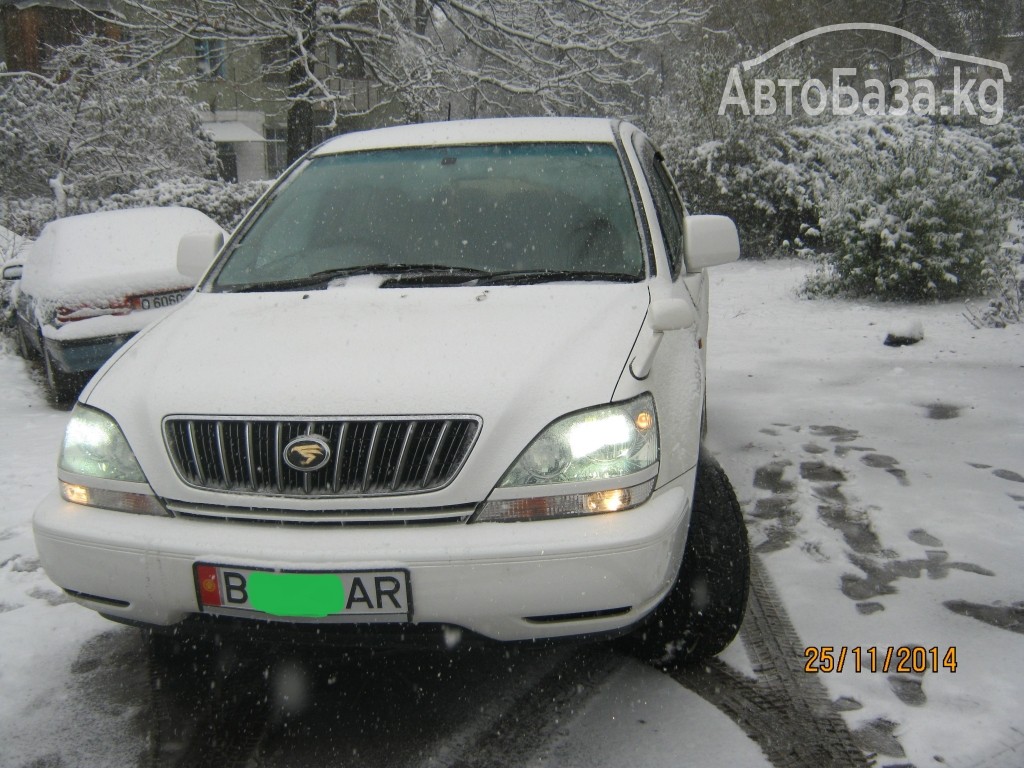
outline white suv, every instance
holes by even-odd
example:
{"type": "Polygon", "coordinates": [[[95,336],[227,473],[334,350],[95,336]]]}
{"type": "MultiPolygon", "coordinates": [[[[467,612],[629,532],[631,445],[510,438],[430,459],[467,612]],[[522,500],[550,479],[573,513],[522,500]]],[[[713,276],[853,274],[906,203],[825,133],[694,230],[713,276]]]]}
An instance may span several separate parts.
{"type": "Polygon", "coordinates": [[[738,258],[736,227],[722,216],[687,216],[660,156],[645,134],[625,122],[592,119],[505,119],[404,126],[341,136],[310,152],[275,185],[223,247],[217,234],[186,236],[179,250],[179,270],[202,279],[190,298],[123,348],[87,385],[70,419],[59,463],[59,489],[39,506],[33,522],[38,549],[49,576],[80,603],[118,621],[154,627],[315,629],[360,644],[384,636],[484,637],[501,641],[627,633],[651,656],[675,649],[692,658],[718,652],[734,637],[744,610],[749,572],[746,534],[735,497],[720,467],[701,453],[708,296],[705,268],[738,258]]]}

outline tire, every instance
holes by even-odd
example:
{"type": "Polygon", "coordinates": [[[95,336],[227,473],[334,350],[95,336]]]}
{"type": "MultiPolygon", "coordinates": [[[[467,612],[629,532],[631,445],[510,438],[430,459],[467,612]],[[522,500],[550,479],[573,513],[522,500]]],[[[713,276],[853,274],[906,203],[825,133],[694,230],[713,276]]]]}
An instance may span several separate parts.
{"type": "Polygon", "coordinates": [[[17,350],[20,357],[27,360],[33,359],[33,350],[22,328],[15,322],[15,331],[17,346],[17,350]]]}
{"type": "Polygon", "coordinates": [[[63,372],[55,364],[44,346],[42,353],[43,365],[48,388],[54,403],[59,406],[66,407],[73,403],[79,392],[79,383],[82,376],[63,372]]]}
{"type": "Polygon", "coordinates": [[[750,579],[749,545],[741,510],[733,488],[721,465],[703,449],[698,462],[691,521],[684,556],[676,582],[663,601],[648,618],[635,629],[627,639],[631,651],[647,661],[661,665],[697,662],[723,651],[737,635],[745,612],[750,579]]]}

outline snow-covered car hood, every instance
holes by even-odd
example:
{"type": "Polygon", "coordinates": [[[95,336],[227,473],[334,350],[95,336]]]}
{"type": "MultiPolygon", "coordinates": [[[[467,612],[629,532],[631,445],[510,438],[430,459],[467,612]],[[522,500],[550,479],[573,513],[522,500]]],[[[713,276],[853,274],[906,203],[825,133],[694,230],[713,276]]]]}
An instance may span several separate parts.
{"type": "Polygon", "coordinates": [[[59,306],[107,307],[137,295],[189,290],[196,282],[179,273],[176,264],[178,243],[183,235],[198,231],[217,231],[227,235],[213,220],[198,210],[178,207],[146,207],[84,214],[56,220],[47,224],[33,248],[20,283],[20,289],[33,309],[21,309],[24,317],[36,325],[48,326],[47,337],[65,340],[135,332],[158,317],[145,311],[140,318],[109,323],[92,323],[93,318],[69,324],[76,327],[63,331],[53,319],[59,306]]]}
{"type": "Polygon", "coordinates": [[[490,458],[507,465],[546,424],[570,411],[610,401],[650,304],[647,284],[575,283],[506,287],[380,288],[358,285],[306,292],[194,294],[177,310],[126,347],[82,395],[85,402],[115,415],[148,475],[152,461],[167,461],[159,436],[161,420],[168,415],[318,417],[463,414],[481,417],[490,458]]]}

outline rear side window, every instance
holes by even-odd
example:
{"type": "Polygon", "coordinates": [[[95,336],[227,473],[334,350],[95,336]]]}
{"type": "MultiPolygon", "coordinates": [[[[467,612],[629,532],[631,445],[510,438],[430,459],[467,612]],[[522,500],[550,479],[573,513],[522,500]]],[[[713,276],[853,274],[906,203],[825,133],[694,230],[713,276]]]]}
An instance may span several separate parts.
{"type": "Polygon", "coordinates": [[[326,270],[373,264],[432,264],[497,272],[505,270],[566,270],[644,276],[644,261],[632,203],[619,158],[613,145],[572,143],[535,143],[395,149],[356,152],[315,158],[284,187],[240,239],[216,279],[217,288],[226,289],[253,281],[299,278],[326,270]]]}
{"type": "Polygon", "coordinates": [[[676,279],[683,271],[683,234],[684,210],[675,187],[660,155],[648,141],[641,140],[637,148],[649,185],[660,226],[660,231],[669,260],[672,279],[676,279]]]}

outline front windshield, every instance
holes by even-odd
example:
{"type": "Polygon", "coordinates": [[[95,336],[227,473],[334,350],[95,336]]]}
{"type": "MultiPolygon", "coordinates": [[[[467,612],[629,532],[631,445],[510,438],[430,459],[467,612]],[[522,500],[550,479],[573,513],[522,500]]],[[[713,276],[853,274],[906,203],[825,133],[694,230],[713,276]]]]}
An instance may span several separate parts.
{"type": "Polygon", "coordinates": [[[572,143],[527,144],[389,149],[316,157],[276,193],[274,199],[236,243],[214,279],[213,290],[237,290],[256,285],[273,289],[275,282],[285,287],[316,275],[332,276],[366,267],[367,272],[426,267],[482,276],[515,273],[564,273],[569,280],[574,274],[636,279],[644,277],[644,263],[633,209],[618,155],[612,145],[572,143]]]}

